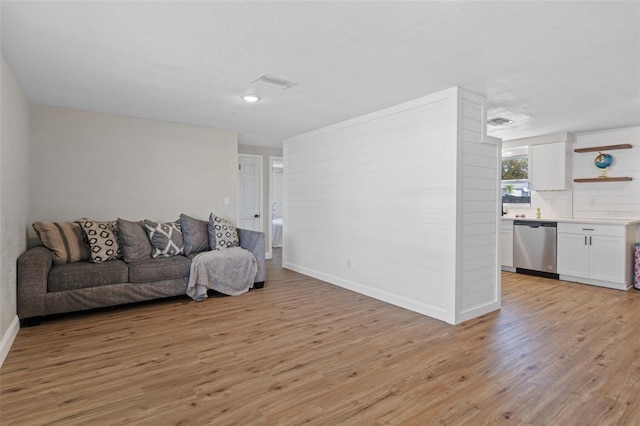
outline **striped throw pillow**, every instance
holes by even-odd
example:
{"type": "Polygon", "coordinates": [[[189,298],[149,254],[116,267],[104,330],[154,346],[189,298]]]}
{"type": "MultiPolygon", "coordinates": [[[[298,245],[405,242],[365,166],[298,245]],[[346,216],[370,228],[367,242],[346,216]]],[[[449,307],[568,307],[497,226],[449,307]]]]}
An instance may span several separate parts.
{"type": "Polygon", "coordinates": [[[52,251],[53,259],[54,264],[63,264],[88,260],[90,259],[90,248],[80,224],[64,222],[57,223],[45,222],[34,222],[33,227],[44,246],[52,251]]]}

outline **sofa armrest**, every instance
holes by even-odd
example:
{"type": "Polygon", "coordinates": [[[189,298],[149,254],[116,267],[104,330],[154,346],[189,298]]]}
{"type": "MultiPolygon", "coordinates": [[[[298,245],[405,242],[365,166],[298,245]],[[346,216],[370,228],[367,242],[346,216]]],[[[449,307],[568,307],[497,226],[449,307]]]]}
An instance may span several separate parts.
{"type": "Polygon", "coordinates": [[[18,258],[17,285],[17,312],[20,319],[42,316],[46,315],[46,305],[45,301],[47,290],[47,285],[48,275],[52,265],[52,252],[43,246],[38,246],[29,249],[18,258]]]}
{"type": "Polygon", "coordinates": [[[266,279],[265,258],[265,234],[261,232],[243,229],[237,229],[240,241],[240,246],[249,251],[254,255],[257,261],[258,270],[255,281],[257,283],[264,283],[266,279]]]}

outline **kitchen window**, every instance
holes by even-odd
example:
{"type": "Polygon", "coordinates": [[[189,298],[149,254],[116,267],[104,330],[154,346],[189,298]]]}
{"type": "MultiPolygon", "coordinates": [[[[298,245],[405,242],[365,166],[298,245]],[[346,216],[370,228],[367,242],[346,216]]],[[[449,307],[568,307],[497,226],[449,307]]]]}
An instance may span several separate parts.
{"type": "Polygon", "coordinates": [[[528,173],[528,155],[521,155],[506,157],[502,157],[502,181],[501,185],[502,201],[504,206],[516,207],[521,206],[523,207],[531,205],[531,188],[528,173]]]}

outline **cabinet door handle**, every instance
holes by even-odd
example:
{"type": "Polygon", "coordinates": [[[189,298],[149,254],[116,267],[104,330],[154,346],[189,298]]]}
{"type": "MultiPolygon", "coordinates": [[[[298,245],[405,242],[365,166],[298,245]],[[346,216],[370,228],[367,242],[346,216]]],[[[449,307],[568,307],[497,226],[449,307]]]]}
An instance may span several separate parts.
{"type": "Polygon", "coordinates": [[[585,238],[584,244],[586,247],[587,243],[587,236],[583,237],[585,238]]]}
{"type": "Polygon", "coordinates": [[[592,243],[592,238],[590,235],[589,240],[589,244],[591,247],[592,243]]]}
{"type": "Polygon", "coordinates": [[[587,231],[594,231],[594,229],[592,228],[582,228],[582,230],[587,231]]]}

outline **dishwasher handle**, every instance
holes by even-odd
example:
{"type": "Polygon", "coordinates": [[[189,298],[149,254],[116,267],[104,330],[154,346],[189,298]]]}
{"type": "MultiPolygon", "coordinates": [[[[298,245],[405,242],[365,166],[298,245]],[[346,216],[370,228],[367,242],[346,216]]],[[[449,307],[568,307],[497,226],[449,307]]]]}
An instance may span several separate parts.
{"type": "Polygon", "coordinates": [[[556,228],[557,226],[557,222],[537,221],[531,221],[515,220],[514,222],[514,226],[526,226],[532,228],[547,227],[551,227],[556,228]]]}

